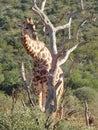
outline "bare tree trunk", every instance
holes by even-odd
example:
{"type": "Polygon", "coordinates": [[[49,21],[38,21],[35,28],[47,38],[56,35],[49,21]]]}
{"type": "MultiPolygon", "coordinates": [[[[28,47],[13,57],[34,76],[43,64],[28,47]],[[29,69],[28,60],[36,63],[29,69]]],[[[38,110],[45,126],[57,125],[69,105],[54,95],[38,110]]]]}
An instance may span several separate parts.
{"type": "Polygon", "coordinates": [[[85,115],[85,117],[86,125],[89,126],[89,110],[87,100],[85,100],[84,103],[85,115]]]}
{"type": "MultiPolygon", "coordinates": [[[[74,19],[73,18],[77,17],[75,16],[79,17],[79,15],[84,9],[84,5],[83,0],[80,1],[81,7],[81,9],[69,14],[69,18],[67,23],[64,23],[64,25],[62,25],[55,27],[52,23],[49,18],[45,13],[44,11],[47,0],[41,0],[41,4],[39,8],[38,6],[36,0],[32,0],[33,5],[32,7],[32,11],[37,15],[35,16],[39,16],[44,27],[48,29],[49,36],[50,42],[51,51],[52,59],[51,68],[49,72],[48,83],[49,93],[48,100],[46,102],[46,108],[51,107],[50,104],[51,100],[55,101],[54,102],[54,106],[53,111],[55,111],[57,105],[56,92],[57,89],[60,85],[60,79],[56,85],[54,85],[54,81],[56,76],[56,73],[57,67],[61,67],[68,59],[71,53],[76,50],[76,49],[82,45],[86,45],[84,44],[88,42],[86,41],[82,41],[80,44],[80,39],[78,43],[80,28],[81,26],[82,28],[84,24],[89,21],[90,17],[88,17],[81,22],[78,27],[76,31],[73,36],[73,39],[71,39],[71,29],[72,19],[74,22],[74,19]],[[57,43],[57,39],[56,34],[60,31],[65,29],[67,28],[68,30],[68,37],[67,44],[70,40],[71,42],[74,38],[74,42],[76,42],[77,43],[67,48],[64,47],[65,42],[63,43],[63,47],[59,50],[58,51],[57,43]],[[65,50],[66,48],[66,52],[65,50]]],[[[32,99],[32,95],[29,87],[26,82],[25,72],[24,71],[24,66],[22,62],[22,79],[24,83],[24,87],[26,90],[27,91],[29,100],[34,107],[34,103],[32,99]]],[[[87,113],[88,109],[87,103],[85,100],[85,114],[87,125],[88,123],[88,117],[87,113]]],[[[61,20],[63,17],[63,16],[59,19],[61,20]]],[[[62,73],[61,75],[63,76],[64,74],[62,73]]],[[[61,77],[60,75],[59,80],[61,77]]],[[[60,45],[62,46],[62,44],[60,45]]],[[[94,19],[95,21],[95,18],[94,19]]]]}
{"type": "MultiPolygon", "coordinates": [[[[55,73],[57,67],[61,67],[62,64],[66,63],[66,62],[68,59],[71,53],[76,50],[76,49],[82,45],[83,45],[88,42],[87,41],[83,41],[80,43],[79,44],[76,40],[76,44],[72,46],[71,47],[71,48],[66,49],[66,50],[65,52],[65,48],[64,48],[59,51],[58,50],[56,40],[56,36],[57,32],[58,32],[67,28],[69,33],[68,34],[68,39],[71,40],[71,29],[70,31],[71,27],[72,20],[75,16],[79,16],[78,15],[81,11],[82,10],[78,11],[74,12],[75,13],[70,13],[68,22],[66,24],[59,26],[55,27],[52,23],[48,17],[45,13],[44,10],[46,2],[46,0],[42,0],[41,2],[41,6],[39,7],[38,8],[36,0],[32,0],[33,3],[32,10],[35,14],[39,16],[44,26],[48,29],[50,41],[51,52],[52,56],[52,63],[51,68],[49,72],[49,78],[48,78],[49,80],[48,85],[49,91],[49,95],[48,99],[46,103],[46,108],[50,107],[50,104],[51,100],[54,100],[55,103],[54,104],[55,109],[56,107],[57,102],[56,97],[56,91],[55,87],[53,83],[54,81],[54,77],[56,76],[55,73]]],[[[75,37],[74,36],[75,41],[77,37],[78,40],[79,31],[80,27],[84,25],[88,20],[88,18],[85,20],[79,25],[78,30],[75,37]]],[[[81,0],[81,7],[83,11],[84,9],[84,7],[83,0],[81,0]]]]}

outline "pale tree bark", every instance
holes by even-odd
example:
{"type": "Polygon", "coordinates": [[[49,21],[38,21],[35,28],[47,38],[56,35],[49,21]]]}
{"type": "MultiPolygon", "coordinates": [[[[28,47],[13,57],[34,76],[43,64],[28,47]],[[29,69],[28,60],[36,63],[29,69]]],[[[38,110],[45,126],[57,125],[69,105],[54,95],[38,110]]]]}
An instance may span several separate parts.
{"type": "Polygon", "coordinates": [[[42,1],[44,0],[42,0],[41,5],[40,9],[41,7],[41,11],[44,11],[45,6],[46,2],[46,0],[42,1]]]}
{"type": "Polygon", "coordinates": [[[84,103],[85,115],[85,117],[86,125],[89,126],[89,110],[87,100],[85,100],[84,103]]]}
{"type": "MultiPolygon", "coordinates": [[[[33,1],[33,5],[32,9],[34,13],[38,15],[41,19],[43,23],[46,27],[47,29],[48,27],[50,41],[51,51],[53,55],[58,53],[56,41],[56,34],[57,32],[65,29],[68,28],[69,32],[69,39],[71,39],[71,34],[70,30],[72,21],[72,17],[75,17],[78,13],[79,15],[79,11],[72,13],[70,13],[70,15],[68,23],[65,24],[60,26],[54,27],[54,25],[53,25],[48,17],[44,12],[44,11],[46,0],[45,0],[41,3],[44,3],[44,6],[41,6],[41,10],[38,6],[37,7],[36,0],[31,0],[33,1]]],[[[71,53],[75,50],[76,50],[76,49],[78,46],[78,44],[76,45],[70,49],[68,51],[66,55],[66,58],[65,63],[66,61],[68,58],[67,58],[70,54],[71,53]]]]}
{"type": "Polygon", "coordinates": [[[68,59],[71,53],[78,48],[78,47],[83,45],[87,43],[87,40],[86,42],[82,42],[75,45],[73,47],[66,51],[66,53],[64,57],[60,59],[59,58],[57,65],[60,66],[64,64],[68,59]]]}
{"type": "Polygon", "coordinates": [[[92,126],[94,122],[94,119],[89,109],[88,103],[86,99],[84,101],[84,109],[85,121],[87,126],[92,126]]]}
{"type": "Polygon", "coordinates": [[[81,0],[81,9],[84,10],[84,4],[83,0],[81,0]]]}
{"type": "MultiPolygon", "coordinates": [[[[88,18],[83,21],[78,27],[77,31],[76,32],[76,37],[75,35],[74,40],[76,40],[76,44],[70,48],[65,52],[65,48],[62,48],[59,52],[58,50],[56,41],[57,37],[56,39],[56,33],[67,28],[69,32],[68,38],[70,42],[71,38],[71,30],[72,18],[78,15],[81,11],[82,10],[78,11],[74,12],[75,13],[70,13],[69,18],[68,24],[67,22],[66,24],[59,26],[55,27],[52,23],[48,17],[45,13],[44,11],[46,2],[46,0],[42,0],[40,8],[37,5],[36,0],[32,0],[33,3],[32,10],[36,15],[38,15],[42,22],[45,27],[46,28],[47,28],[49,33],[50,43],[52,58],[52,63],[51,68],[49,72],[49,84],[48,82],[50,96],[47,101],[46,104],[46,108],[48,107],[49,103],[52,100],[50,99],[54,99],[55,102],[57,102],[56,99],[56,90],[54,84],[53,85],[55,74],[57,67],[59,67],[65,63],[68,59],[71,53],[77,49],[79,47],[86,44],[87,42],[88,41],[84,42],[86,41],[79,43],[79,42],[77,43],[79,32],[80,27],[84,25],[88,20],[88,18]]],[[[81,7],[83,11],[84,9],[84,7],[83,0],[81,0],[81,7]]],[[[58,80],[57,86],[57,88],[60,83],[58,80]]],[[[55,103],[55,108],[57,104],[58,103],[55,103]]]]}
{"type": "Polygon", "coordinates": [[[61,30],[65,30],[63,29],[68,28],[68,38],[71,39],[71,29],[72,17],[70,17],[68,23],[64,25],[56,27],[55,29],[56,31],[57,32],[61,30]]]}
{"type": "Polygon", "coordinates": [[[30,88],[27,84],[25,73],[24,63],[22,61],[21,66],[21,72],[23,83],[23,88],[27,91],[28,97],[29,100],[32,106],[35,106],[35,104],[33,100],[33,96],[30,90],[30,88]]]}
{"type": "Polygon", "coordinates": [[[31,0],[33,1],[33,5],[32,9],[34,13],[38,15],[41,19],[43,23],[46,27],[47,28],[48,28],[50,40],[51,52],[52,54],[56,54],[58,51],[57,52],[56,38],[56,33],[61,30],[65,30],[63,29],[68,28],[69,30],[69,40],[71,37],[71,35],[70,31],[72,19],[70,16],[68,23],[65,24],[61,26],[55,27],[54,26],[51,21],[50,21],[48,17],[44,12],[44,10],[46,1],[44,0],[42,3],[42,5],[43,5],[44,2],[44,6],[42,6],[41,6],[41,10],[38,6],[37,7],[36,0],[31,0]]]}

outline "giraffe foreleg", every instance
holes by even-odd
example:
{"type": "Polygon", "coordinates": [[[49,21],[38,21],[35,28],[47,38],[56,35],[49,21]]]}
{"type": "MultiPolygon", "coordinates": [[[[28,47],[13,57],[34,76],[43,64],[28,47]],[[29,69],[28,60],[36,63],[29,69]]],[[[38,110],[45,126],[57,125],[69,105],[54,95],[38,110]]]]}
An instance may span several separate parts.
{"type": "Polygon", "coordinates": [[[40,91],[39,95],[38,99],[39,97],[38,102],[39,100],[39,106],[41,110],[42,111],[43,111],[42,100],[42,94],[43,96],[42,91],[40,91]]]}

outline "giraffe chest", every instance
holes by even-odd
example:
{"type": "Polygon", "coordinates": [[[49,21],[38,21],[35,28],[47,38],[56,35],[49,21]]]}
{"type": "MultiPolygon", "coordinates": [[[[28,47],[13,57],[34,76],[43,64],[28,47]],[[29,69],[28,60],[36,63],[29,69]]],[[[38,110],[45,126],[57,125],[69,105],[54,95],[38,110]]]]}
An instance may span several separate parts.
{"type": "Polygon", "coordinates": [[[45,93],[47,93],[47,88],[48,88],[47,84],[48,80],[48,66],[49,65],[45,64],[44,60],[43,62],[39,61],[41,62],[38,62],[34,64],[33,75],[33,85],[34,91],[36,95],[40,95],[38,94],[42,91],[45,93]]]}
{"type": "MultiPolygon", "coordinates": [[[[38,64],[36,64],[33,70],[33,86],[34,90],[33,88],[35,94],[38,95],[39,95],[41,91],[46,95],[47,95],[48,91],[48,78],[49,70],[47,69],[47,65],[44,64],[44,67],[40,66],[40,64],[36,65],[38,64]]],[[[55,79],[55,85],[59,80],[59,76],[62,72],[60,68],[58,68],[57,71],[55,79]]]]}
{"type": "Polygon", "coordinates": [[[47,82],[48,75],[48,71],[47,70],[43,68],[40,69],[36,67],[33,69],[33,81],[35,84],[47,82]]]}

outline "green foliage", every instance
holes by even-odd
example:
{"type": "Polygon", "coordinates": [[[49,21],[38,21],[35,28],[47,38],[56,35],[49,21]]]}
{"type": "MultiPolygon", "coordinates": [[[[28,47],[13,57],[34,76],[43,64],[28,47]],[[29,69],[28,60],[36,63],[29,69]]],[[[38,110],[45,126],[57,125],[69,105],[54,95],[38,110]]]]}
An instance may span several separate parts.
{"type": "Polygon", "coordinates": [[[81,87],[83,88],[79,88],[74,91],[74,95],[78,98],[80,98],[78,99],[82,101],[87,100],[89,102],[95,101],[94,100],[96,93],[97,95],[96,91],[88,87],[81,87]]]}
{"type": "Polygon", "coordinates": [[[94,129],[90,128],[86,127],[87,126],[82,127],[82,126],[76,123],[70,123],[64,120],[65,121],[60,122],[60,123],[57,128],[56,130],[97,130],[93,128],[94,129]]]}
{"type": "MultiPolygon", "coordinates": [[[[1,85],[3,85],[2,83],[6,82],[6,85],[8,81],[6,77],[8,77],[6,73],[11,75],[11,79],[8,84],[9,85],[12,83],[14,86],[15,82],[11,80],[15,78],[12,78],[16,74],[13,74],[14,69],[17,76],[17,73],[19,78],[19,74],[18,74],[20,69],[18,64],[17,63],[23,57],[23,53],[25,55],[25,59],[31,60],[27,55],[23,49],[23,47],[19,38],[21,34],[20,33],[21,31],[17,28],[15,28],[16,25],[22,23],[24,18],[24,16],[33,16],[34,21],[39,19],[34,15],[30,9],[32,2],[33,1],[23,0],[19,1],[15,0],[8,1],[3,1],[1,0],[1,6],[0,4],[1,9],[0,26],[1,30],[0,31],[1,38],[0,39],[0,46],[2,53],[0,51],[0,58],[2,66],[2,70],[4,71],[4,74],[1,72],[1,85]],[[4,51],[5,52],[7,53],[5,55],[4,51]],[[13,47],[11,50],[11,46],[13,47]],[[4,81],[4,77],[5,75],[5,79],[4,81]]],[[[97,31],[97,22],[92,22],[94,23],[89,22],[82,28],[81,29],[81,35],[80,39],[83,39],[88,40],[93,43],[88,45],[83,48],[77,50],[74,54],[74,58],[80,58],[84,60],[85,59],[86,60],[85,71],[83,66],[82,65],[83,69],[79,69],[81,65],[79,64],[78,63],[78,68],[74,70],[72,76],[71,75],[69,86],[73,88],[77,88],[83,86],[89,86],[95,88],[97,88],[98,83],[97,79],[98,75],[97,73],[98,71],[97,67],[98,63],[98,50],[97,52],[98,45],[96,41],[98,40],[97,35],[96,37],[97,31]],[[93,76],[92,74],[93,71],[93,76]]],[[[58,1],[49,1],[51,0],[47,1],[45,11],[49,17],[53,24],[54,22],[55,26],[57,26],[68,22],[68,11],[73,12],[80,8],[80,5],[78,1],[70,0],[63,1],[56,0],[58,1]],[[60,17],[64,15],[62,14],[66,14],[62,20],[58,23],[57,22],[60,17]]],[[[81,14],[79,20],[77,16],[73,19],[73,21],[71,31],[73,35],[77,28],[77,26],[85,17],[90,15],[90,14],[89,10],[87,13],[85,12],[81,14]]],[[[68,31],[66,29],[59,34],[57,34],[57,41],[59,47],[59,43],[60,43],[67,38],[68,31]]],[[[42,31],[42,26],[38,26],[38,32],[39,37],[47,43],[49,42],[49,38],[47,36],[43,36],[42,31]]],[[[96,2],[98,1],[92,2],[91,0],[92,11],[94,12],[95,11],[96,12],[96,2]],[[93,5],[95,9],[94,11],[93,5]]],[[[83,3],[88,6],[85,7],[89,7],[88,1],[87,1],[83,3]]],[[[37,0],[39,7],[41,1],[37,0]]],[[[18,80],[17,78],[16,83],[17,85],[18,80]]]]}
{"type": "Polygon", "coordinates": [[[3,30],[9,31],[7,30],[11,29],[12,25],[11,23],[11,19],[7,16],[0,18],[0,26],[2,29],[3,30]]]}
{"type": "Polygon", "coordinates": [[[10,71],[5,71],[4,74],[5,82],[3,83],[7,86],[11,86],[13,84],[14,85],[19,83],[19,75],[20,77],[18,70],[16,69],[14,69],[10,71]]]}
{"type": "Polygon", "coordinates": [[[0,85],[4,80],[4,75],[2,69],[2,64],[0,64],[0,85]]]}
{"type": "MultiPolygon", "coordinates": [[[[79,109],[80,103],[77,97],[74,95],[72,90],[71,89],[67,89],[66,95],[65,96],[63,100],[63,103],[61,105],[63,104],[65,107],[65,111],[68,110],[68,111],[77,110],[79,109]]],[[[66,115],[65,114],[65,116],[66,116],[66,115]]]]}
{"type": "Polygon", "coordinates": [[[23,11],[25,11],[29,9],[29,5],[25,4],[21,5],[22,12],[23,11]]]}
{"type": "Polygon", "coordinates": [[[10,116],[6,114],[4,116],[3,113],[0,117],[0,126],[1,130],[6,130],[4,129],[9,130],[28,130],[26,129],[30,130],[28,129],[39,130],[44,130],[43,127],[39,127],[36,123],[35,119],[34,118],[34,114],[32,117],[32,113],[28,110],[29,111],[17,110],[19,111],[15,112],[10,116]]]}
{"type": "MultiPolygon", "coordinates": [[[[11,97],[6,95],[5,94],[0,92],[0,130],[46,130],[45,126],[46,120],[48,116],[48,113],[45,113],[41,112],[37,106],[33,108],[29,106],[29,108],[26,104],[24,105],[22,104],[21,99],[18,98],[18,100],[13,111],[14,112],[11,112],[12,102],[11,97]]],[[[66,120],[66,118],[63,119],[55,124],[56,130],[96,130],[96,128],[94,129],[93,127],[91,128],[86,127],[85,125],[79,124],[79,122],[71,122],[66,120]]],[[[68,95],[69,97],[73,94],[71,93],[73,92],[69,91],[66,96],[65,99],[66,99],[68,95]]],[[[53,130],[52,125],[52,123],[49,128],[49,130],[53,130]]],[[[71,108],[70,110],[71,104],[68,108],[69,112],[71,110],[71,108]]],[[[76,99],[74,98],[73,102],[75,102],[76,99]]],[[[79,110],[82,110],[79,107],[81,106],[78,106],[79,110]]],[[[66,103],[65,106],[67,106],[66,103]]],[[[78,119],[81,120],[81,118],[78,119]]],[[[75,106],[75,104],[73,105],[75,106]]],[[[75,107],[73,108],[75,109],[75,107]]],[[[50,121],[51,123],[51,120],[50,121]]]]}
{"type": "Polygon", "coordinates": [[[30,108],[26,108],[26,110],[22,109],[18,109],[18,110],[13,112],[11,115],[0,113],[0,126],[1,130],[6,130],[4,129],[9,130],[33,130],[31,129],[36,130],[44,130],[45,128],[44,129],[45,118],[44,114],[39,111],[38,111],[37,107],[35,111],[34,109],[32,110],[28,109],[30,108]],[[41,124],[37,124],[39,122],[41,124]],[[38,122],[36,121],[38,120],[38,122]]]}
{"type": "Polygon", "coordinates": [[[21,3],[28,3],[29,5],[30,1],[26,0],[21,0],[21,3]]]}
{"type": "Polygon", "coordinates": [[[87,58],[78,57],[81,59],[80,63],[77,63],[77,66],[75,66],[70,77],[69,82],[69,86],[74,89],[77,88],[79,88],[85,86],[90,87],[96,89],[98,89],[98,83],[97,81],[98,73],[96,73],[97,71],[97,60],[95,60],[92,62],[91,58],[89,58],[85,59],[87,58]]]}
{"type": "MultiPolygon", "coordinates": [[[[26,71],[28,82],[31,79],[30,74],[30,69],[29,67],[33,68],[33,64],[32,60],[26,53],[22,45],[20,40],[21,34],[21,30],[17,28],[17,24],[23,24],[24,16],[33,17],[34,21],[38,20],[39,22],[39,17],[37,18],[30,9],[31,5],[32,5],[32,1],[26,0],[0,0],[0,13],[1,11],[0,18],[0,89],[5,91],[11,93],[13,87],[15,88],[21,85],[21,77],[20,73],[21,69],[21,60],[24,59],[27,71],[26,71]]],[[[68,111],[82,109],[79,100],[84,100],[84,97],[90,101],[95,101],[95,105],[91,103],[92,112],[96,114],[98,110],[93,108],[98,108],[97,102],[94,99],[94,95],[97,98],[94,90],[98,90],[98,43],[97,45],[98,37],[97,33],[98,31],[98,25],[97,20],[94,22],[90,21],[80,28],[79,42],[85,40],[90,42],[87,45],[78,49],[71,55],[73,59],[79,61],[75,65],[73,70],[69,78],[69,82],[68,87],[73,89],[67,92],[63,103],[65,106],[64,110],[70,110],[68,111]],[[74,90],[74,95],[72,94],[74,90]]],[[[32,109],[28,107],[24,110],[20,102],[17,106],[18,108],[11,114],[6,114],[6,108],[11,109],[11,98],[4,96],[0,93],[0,109],[3,108],[0,112],[0,130],[37,130],[44,130],[44,124],[46,119],[46,115],[42,113],[37,109],[32,109]],[[40,125],[37,124],[36,119],[39,119],[40,125]]],[[[46,3],[45,12],[49,17],[53,24],[56,26],[62,25],[68,22],[68,17],[70,12],[74,12],[81,8],[78,0],[58,0],[54,1],[48,0],[46,3]],[[64,15],[65,14],[64,18],[58,22],[59,18],[64,15]]],[[[96,14],[98,11],[97,0],[93,1],[88,1],[84,1],[84,7],[89,8],[88,12],[84,11],[79,15],[74,18],[72,24],[71,31],[72,37],[75,34],[77,27],[85,18],[89,16],[92,12],[96,14]]],[[[77,123],[68,122],[64,120],[57,125],[57,130],[87,130],[88,128],[82,126],[77,123]]],[[[68,38],[68,30],[66,29],[57,34],[57,42],[59,48],[61,42],[68,38]]],[[[45,41],[45,43],[49,43],[49,38],[45,34],[43,37],[42,28],[43,26],[38,25],[37,30],[38,34],[42,41],[45,41]]],[[[72,46],[70,42],[69,44],[65,45],[66,49],[72,46]]],[[[64,69],[68,70],[69,65],[67,62],[64,69]]],[[[37,0],[39,7],[41,1],[37,0]]],[[[64,80],[67,81],[67,78],[64,80]]],[[[49,46],[49,44],[46,45],[49,46]]]]}

